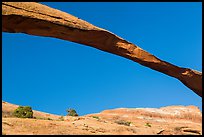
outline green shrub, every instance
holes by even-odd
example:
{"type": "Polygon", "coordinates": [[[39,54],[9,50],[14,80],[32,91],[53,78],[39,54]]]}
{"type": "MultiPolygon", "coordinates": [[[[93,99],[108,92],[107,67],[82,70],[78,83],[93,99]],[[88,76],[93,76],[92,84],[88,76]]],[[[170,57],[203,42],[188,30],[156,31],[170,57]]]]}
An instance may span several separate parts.
{"type": "Polygon", "coordinates": [[[49,118],[45,117],[33,117],[34,119],[45,120],[54,120],[52,119],[48,117],[49,118]]]}
{"type": "Polygon", "coordinates": [[[15,117],[22,118],[33,118],[33,112],[31,107],[29,106],[19,106],[18,108],[14,110],[13,114],[15,117]]]}
{"type": "Polygon", "coordinates": [[[47,120],[54,120],[52,119],[48,117],[47,120]]]}
{"type": "Polygon", "coordinates": [[[67,109],[67,114],[68,112],[67,116],[78,116],[77,112],[73,109],[67,109]]]}
{"type": "Polygon", "coordinates": [[[99,117],[97,116],[91,116],[94,118],[99,120],[99,117]]]}
{"type": "Polygon", "coordinates": [[[145,126],[151,127],[150,123],[146,123],[145,126]]]}
{"type": "Polygon", "coordinates": [[[115,121],[115,123],[122,125],[130,126],[131,122],[126,121],[122,120],[117,120],[119,121],[115,121]]]}

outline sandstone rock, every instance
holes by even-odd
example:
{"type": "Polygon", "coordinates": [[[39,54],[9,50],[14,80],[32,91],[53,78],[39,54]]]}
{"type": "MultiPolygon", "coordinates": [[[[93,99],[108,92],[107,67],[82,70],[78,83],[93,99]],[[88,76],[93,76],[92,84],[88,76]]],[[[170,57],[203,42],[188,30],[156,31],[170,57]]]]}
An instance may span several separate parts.
{"type": "Polygon", "coordinates": [[[147,52],[136,45],[127,41],[108,31],[93,25],[69,14],[49,7],[38,3],[32,2],[2,2],[2,31],[6,32],[15,33],[24,33],[32,35],[44,36],[49,37],[53,37],[74,42],[82,44],[96,48],[100,50],[121,56],[131,60],[154,70],[158,71],[175,78],[181,81],[185,85],[192,90],[197,94],[202,97],[202,73],[188,68],[179,67],[165,61],[161,60],[153,55],[147,52]]]}
{"type": "Polygon", "coordinates": [[[100,113],[95,115],[97,115],[101,117],[115,117],[117,116],[124,119],[129,119],[133,120],[142,119],[150,121],[154,121],[161,122],[181,120],[182,121],[184,120],[190,122],[195,122],[199,123],[202,122],[202,114],[198,107],[192,106],[166,106],[168,107],[154,108],[123,108],[108,110],[103,111],[100,113]]]}
{"type": "MultiPolygon", "coordinates": [[[[31,119],[15,118],[8,116],[4,118],[4,112],[12,112],[18,106],[6,102],[2,102],[2,129],[3,133],[8,135],[13,134],[49,134],[47,135],[53,134],[58,135],[65,134],[69,135],[70,134],[75,135],[79,134],[84,135],[94,134],[103,135],[101,134],[110,135],[172,135],[202,135],[202,114],[197,107],[193,106],[170,106],[159,108],[121,108],[103,111],[99,113],[91,114],[83,116],[75,117],[67,116],[67,120],[61,121],[60,122],[57,118],[61,116],[55,115],[56,119],[55,120],[53,115],[53,120],[31,119]],[[126,122],[131,122],[129,126],[114,122],[120,120],[126,122]],[[97,116],[101,119],[98,121],[91,116],[97,116]],[[146,126],[148,122],[150,126],[146,126]],[[117,116],[117,119],[113,118],[117,116]]],[[[43,112],[33,110],[34,112],[34,115],[37,115],[50,117],[52,114],[48,115],[43,112]]]]}

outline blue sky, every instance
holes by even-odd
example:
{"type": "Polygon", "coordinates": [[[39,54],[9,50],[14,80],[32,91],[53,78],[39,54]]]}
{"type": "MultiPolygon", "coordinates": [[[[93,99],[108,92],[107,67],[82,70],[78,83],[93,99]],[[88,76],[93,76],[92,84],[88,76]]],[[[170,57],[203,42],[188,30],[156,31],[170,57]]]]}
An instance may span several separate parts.
{"type": "MultiPolygon", "coordinates": [[[[157,108],[172,105],[194,105],[202,109],[202,99],[176,79],[138,64],[125,58],[101,51],[90,47],[75,43],[54,38],[34,36],[20,33],[15,34],[11,33],[2,33],[2,100],[15,104],[22,105],[28,105],[36,110],[61,115],[66,115],[66,108],[74,108],[80,116],[91,113],[97,113],[104,110],[124,107],[129,108],[148,107],[157,108]]],[[[170,3],[166,2],[162,3],[154,2],[126,2],[103,2],[41,2],[41,3],[71,14],[89,22],[94,25],[110,31],[119,36],[135,44],[161,59],[176,65],[197,70],[202,72],[202,3],[182,2],[170,3]]]]}

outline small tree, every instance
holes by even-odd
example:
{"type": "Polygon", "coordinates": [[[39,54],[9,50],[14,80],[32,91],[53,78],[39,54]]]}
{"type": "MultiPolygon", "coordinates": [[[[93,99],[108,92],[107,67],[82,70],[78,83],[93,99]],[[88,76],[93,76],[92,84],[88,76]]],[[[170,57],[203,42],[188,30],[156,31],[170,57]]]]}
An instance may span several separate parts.
{"type": "Polygon", "coordinates": [[[66,115],[69,116],[78,116],[77,112],[73,109],[68,109],[66,110],[68,114],[66,115]]]}
{"type": "Polygon", "coordinates": [[[29,106],[19,106],[18,108],[14,110],[13,115],[19,118],[33,118],[33,112],[31,107],[29,106]]]}

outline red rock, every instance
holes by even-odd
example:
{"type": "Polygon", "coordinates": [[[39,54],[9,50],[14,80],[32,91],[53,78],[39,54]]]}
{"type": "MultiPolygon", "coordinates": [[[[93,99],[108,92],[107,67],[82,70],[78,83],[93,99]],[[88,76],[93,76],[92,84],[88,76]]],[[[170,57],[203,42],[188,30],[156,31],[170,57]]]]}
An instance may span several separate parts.
{"type": "Polygon", "coordinates": [[[185,85],[192,90],[198,95],[202,97],[202,73],[188,68],[179,67],[165,61],[161,60],[155,56],[142,49],[136,45],[127,41],[108,31],[104,29],[95,26],[89,23],[71,15],[67,13],[46,6],[39,3],[29,2],[2,2],[2,31],[6,32],[15,33],[24,33],[32,35],[42,36],[53,37],[74,42],[82,44],[96,48],[103,51],[118,55],[131,60],[140,64],[147,67],[165,74],[175,78],[181,81],[185,85]]]}

